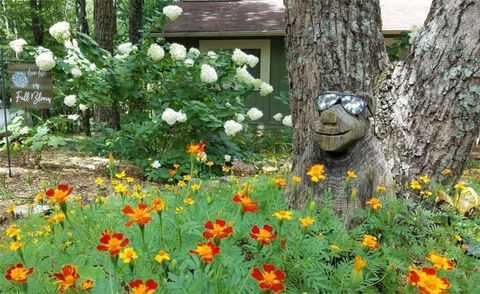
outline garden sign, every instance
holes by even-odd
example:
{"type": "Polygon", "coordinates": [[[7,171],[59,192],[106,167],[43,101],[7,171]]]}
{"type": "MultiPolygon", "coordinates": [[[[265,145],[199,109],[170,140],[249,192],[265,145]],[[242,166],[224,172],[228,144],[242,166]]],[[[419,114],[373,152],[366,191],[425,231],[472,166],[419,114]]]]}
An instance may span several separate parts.
{"type": "Polygon", "coordinates": [[[25,108],[50,109],[53,105],[53,81],[51,76],[48,72],[42,71],[37,67],[35,63],[9,63],[7,70],[9,78],[9,83],[12,106],[20,108],[25,108]]]}

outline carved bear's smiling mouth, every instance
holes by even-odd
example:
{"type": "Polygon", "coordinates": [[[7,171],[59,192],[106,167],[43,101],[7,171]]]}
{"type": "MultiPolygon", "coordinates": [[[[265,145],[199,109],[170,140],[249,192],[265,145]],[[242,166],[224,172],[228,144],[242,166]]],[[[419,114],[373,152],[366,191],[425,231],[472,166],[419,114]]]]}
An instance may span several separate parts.
{"type": "Polygon", "coordinates": [[[346,130],[348,131],[338,133],[330,134],[332,133],[327,133],[315,132],[318,134],[324,136],[341,136],[346,134],[350,132],[350,130],[346,130]]]}

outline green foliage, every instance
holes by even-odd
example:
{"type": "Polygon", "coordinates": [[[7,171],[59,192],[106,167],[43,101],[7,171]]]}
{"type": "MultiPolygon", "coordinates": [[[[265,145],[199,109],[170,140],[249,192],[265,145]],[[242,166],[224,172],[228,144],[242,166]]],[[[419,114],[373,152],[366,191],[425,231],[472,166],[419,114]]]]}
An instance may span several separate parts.
{"type": "Polygon", "coordinates": [[[390,61],[392,61],[392,62],[401,60],[404,53],[409,48],[411,35],[414,31],[404,31],[394,38],[394,42],[392,44],[384,46],[388,55],[390,61]]]}

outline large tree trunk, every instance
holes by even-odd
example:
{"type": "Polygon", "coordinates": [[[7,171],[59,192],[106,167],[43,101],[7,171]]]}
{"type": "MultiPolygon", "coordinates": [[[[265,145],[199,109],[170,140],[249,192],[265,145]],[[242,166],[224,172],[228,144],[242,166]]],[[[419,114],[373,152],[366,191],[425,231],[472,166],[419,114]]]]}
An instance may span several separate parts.
{"type": "Polygon", "coordinates": [[[140,34],[142,16],[143,0],[130,0],[130,4],[129,27],[129,39],[132,44],[137,44],[139,40],[141,37],[141,32],[140,34]]]}
{"type": "MultiPolygon", "coordinates": [[[[94,22],[95,24],[94,37],[101,47],[113,53],[113,43],[116,30],[115,1],[113,0],[94,0],[94,22]]],[[[118,102],[113,98],[112,107],[108,107],[97,105],[94,108],[94,113],[95,121],[100,122],[107,122],[110,127],[120,131],[120,118],[118,106],[118,102]]]]}
{"type": "Polygon", "coordinates": [[[465,166],[480,126],[480,1],[464,0],[454,0],[448,1],[434,0],[429,14],[424,26],[415,38],[406,60],[395,67],[391,78],[380,87],[381,107],[387,111],[380,112],[380,134],[394,164],[394,172],[401,183],[420,175],[428,175],[435,180],[447,184],[457,181],[465,166]],[[452,169],[450,176],[443,176],[441,171],[446,168],[452,169]]]}
{"type": "Polygon", "coordinates": [[[89,30],[87,18],[86,9],[86,0],[76,0],[76,7],[75,5],[76,11],[76,16],[78,21],[80,33],[81,32],[85,34],[89,34],[89,30]]]}
{"type": "MultiPolygon", "coordinates": [[[[302,1],[285,1],[287,17],[287,30],[286,43],[291,95],[290,104],[294,127],[293,174],[302,177],[302,181],[297,185],[292,186],[287,193],[287,198],[292,206],[298,208],[304,204],[307,198],[310,180],[306,174],[307,166],[318,163],[326,163],[315,139],[314,123],[320,115],[314,108],[314,98],[323,91],[341,91],[354,93],[371,92],[375,81],[381,74],[388,60],[384,51],[379,1],[352,1],[306,0],[302,1]]],[[[343,172],[334,174],[327,168],[326,175],[335,191],[341,188],[349,166],[347,162],[342,168],[343,172]]],[[[336,210],[342,214],[346,213],[348,197],[343,197],[342,201],[336,201],[336,210]]],[[[322,189],[316,189],[316,198],[320,199],[322,189]]],[[[363,172],[356,169],[357,174],[363,172]]]]}

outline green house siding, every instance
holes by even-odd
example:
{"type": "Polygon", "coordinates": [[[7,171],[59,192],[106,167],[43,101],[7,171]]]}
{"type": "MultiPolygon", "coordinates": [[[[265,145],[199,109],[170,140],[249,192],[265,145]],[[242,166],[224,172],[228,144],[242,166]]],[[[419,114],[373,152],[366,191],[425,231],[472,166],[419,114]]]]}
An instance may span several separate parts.
{"type": "Polygon", "coordinates": [[[273,86],[274,90],[270,95],[263,97],[256,93],[255,93],[245,100],[246,107],[255,107],[261,110],[265,114],[259,122],[267,125],[280,124],[272,118],[274,114],[281,112],[284,116],[289,114],[288,106],[282,102],[274,98],[282,92],[288,92],[289,88],[288,79],[288,75],[286,65],[286,59],[284,38],[280,36],[277,37],[264,37],[220,38],[201,38],[195,37],[167,38],[166,40],[171,43],[175,42],[183,45],[188,48],[192,47],[199,48],[199,40],[242,40],[246,39],[250,40],[255,39],[270,39],[270,84],[273,86]]]}

